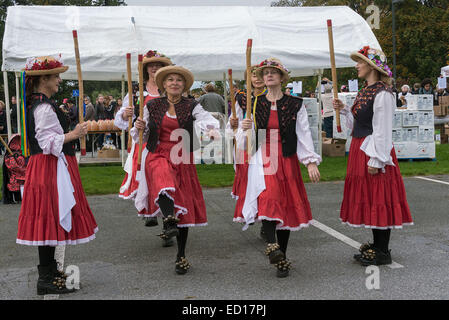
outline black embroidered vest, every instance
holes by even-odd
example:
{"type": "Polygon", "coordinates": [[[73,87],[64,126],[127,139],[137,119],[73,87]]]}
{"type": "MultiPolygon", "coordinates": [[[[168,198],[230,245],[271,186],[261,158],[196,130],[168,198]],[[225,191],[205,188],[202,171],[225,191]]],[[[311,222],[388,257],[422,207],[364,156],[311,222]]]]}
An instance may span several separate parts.
{"type": "MultiPolygon", "coordinates": [[[[34,110],[35,112],[36,107],[42,103],[47,103],[51,105],[56,114],[60,124],[64,132],[64,134],[69,132],[70,125],[70,121],[66,114],[55,105],[54,101],[48,98],[43,94],[37,93],[32,95],[31,100],[31,104],[27,108],[27,133],[30,151],[31,155],[39,154],[43,152],[39,145],[37,140],[35,137],[36,134],[35,127],[34,110]]],[[[69,142],[64,144],[62,151],[66,155],[71,156],[75,156],[75,145],[73,140],[69,142]]]]}
{"type": "MultiPolygon", "coordinates": [[[[148,126],[150,130],[147,145],[148,150],[153,153],[155,150],[159,139],[160,127],[164,116],[168,110],[169,104],[166,97],[161,97],[149,101],[146,106],[148,108],[149,116],[148,126]]],[[[193,152],[198,146],[199,142],[194,144],[194,140],[197,137],[193,130],[193,117],[192,112],[199,103],[194,99],[182,97],[181,101],[175,105],[175,110],[178,123],[180,128],[187,130],[190,140],[190,152],[193,152]]]]}
{"type": "MultiPolygon", "coordinates": [[[[284,95],[281,99],[276,102],[279,122],[279,127],[282,146],[282,152],[284,157],[288,157],[296,153],[297,144],[296,125],[296,120],[297,114],[302,106],[302,98],[284,95]]],[[[267,100],[266,95],[258,96],[255,113],[255,118],[257,129],[266,129],[268,125],[271,108],[271,102],[267,100]]],[[[258,148],[260,145],[261,141],[257,141],[258,148]]],[[[256,139],[258,140],[258,135],[256,131],[256,139]]]]}
{"type": "Polygon", "coordinates": [[[379,81],[374,84],[370,86],[365,87],[360,90],[357,96],[351,109],[352,113],[354,117],[354,122],[352,134],[353,137],[360,138],[365,137],[373,133],[372,121],[374,113],[373,110],[375,96],[380,92],[385,91],[392,93],[392,90],[384,83],[379,81]]]}

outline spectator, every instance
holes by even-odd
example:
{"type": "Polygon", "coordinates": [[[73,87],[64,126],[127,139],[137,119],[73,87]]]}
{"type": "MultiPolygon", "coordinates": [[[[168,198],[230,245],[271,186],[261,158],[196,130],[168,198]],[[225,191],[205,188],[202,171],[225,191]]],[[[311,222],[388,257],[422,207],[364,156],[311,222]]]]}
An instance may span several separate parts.
{"type": "Polygon", "coordinates": [[[111,99],[111,96],[109,96],[107,100],[108,104],[105,104],[105,119],[109,120],[113,120],[116,112],[117,107],[117,103],[115,100],[111,99]]]}
{"type": "Polygon", "coordinates": [[[84,121],[92,120],[96,120],[96,111],[92,103],[91,102],[90,97],[86,96],[85,96],[84,100],[85,108],[84,121]]]}
{"type": "Polygon", "coordinates": [[[342,85],[340,89],[340,92],[349,92],[349,88],[345,85],[342,85]]]}
{"type": "Polygon", "coordinates": [[[17,104],[16,97],[14,96],[11,97],[11,102],[10,111],[11,119],[12,133],[16,133],[17,131],[17,104]]]}
{"type": "Polygon", "coordinates": [[[431,79],[427,78],[423,80],[421,84],[421,88],[419,90],[419,94],[433,94],[433,90],[432,83],[431,79]]]}
{"type": "Polygon", "coordinates": [[[96,115],[96,119],[94,120],[104,120],[105,118],[105,99],[103,95],[99,93],[98,97],[98,101],[95,107],[96,115]]]}
{"type": "Polygon", "coordinates": [[[118,111],[122,107],[123,103],[123,100],[120,98],[118,98],[117,101],[117,106],[114,112],[114,119],[115,117],[115,116],[118,111]]]}
{"type": "Polygon", "coordinates": [[[322,95],[323,113],[323,129],[326,133],[326,137],[328,138],[332,138],[333,136],[333,118],[334,120],[333,111],[333,100],[332,85],[329,81],[324,84],[324,94],[322,95]]]}
{"type": "Polygon", "coordinates": [[[226,126],[225,115],[226,110],[225,107],[225,102],[223,97],[217,93],[214,84],[208,83],[205,88],[206,94],[202,95],[198,100],[205,110],[211,113],[211,115],[217,119],[220,123],[220,128],[222,129],[226,126]]]}
{"type": "Polygon", "coordinates": [[[406,84],[401,87],[401,91],[398,95],[399,105],[400,107],[404,107],[407,106],[407,100],[411,95],[410,91],[410,87],[406,84]]]}
{"type": "Polygon", "coordinates": [[[416,83],[413,85],[413,89],[411,90],[411,94],[419,94],[419,91],[421,87],[421,84],[420,83],[416,83]]]}
{"type": "Polygon", "coordinates": [[[225,112],[225,104],[224,99],[220,95],[215,92],[216,90],[214,84],[210,83],[206,85],[205,90],[207,93],[199,98],[199,102],[207,112],[218,112],[224,114],[225,112]]]}

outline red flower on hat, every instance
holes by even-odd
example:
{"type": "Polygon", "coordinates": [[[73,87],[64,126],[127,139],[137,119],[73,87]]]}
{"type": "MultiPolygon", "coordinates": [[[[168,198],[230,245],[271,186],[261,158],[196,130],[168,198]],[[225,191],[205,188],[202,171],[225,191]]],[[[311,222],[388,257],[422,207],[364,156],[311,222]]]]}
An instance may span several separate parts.
{"type": "Polygon", "coordinates": [[[61,67],[64,65],[62,63],[56,60],[54,60],[48,61],[46,58],[44,61],[40,61],[36,60],[33,64],[30,70],[49,70],[61,67]]]}
{"type": "Polygon", "coordinates": [[[368,55],[368,51],[370,48],[369,46],[365,46],[360,50],[358,52],[367,57],[368,55]]]}

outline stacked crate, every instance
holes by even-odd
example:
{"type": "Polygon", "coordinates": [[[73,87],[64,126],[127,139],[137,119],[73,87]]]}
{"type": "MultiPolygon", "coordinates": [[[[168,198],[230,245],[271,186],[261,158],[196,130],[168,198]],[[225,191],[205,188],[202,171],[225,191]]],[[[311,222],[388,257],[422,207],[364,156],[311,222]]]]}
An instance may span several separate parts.
{"type": "Polygon", "coordinates": [[[319,114],[320,110],[318,102],[316,98],[303,98],[303,104],[306,109],[308,117],[309,125],[312,136],[314,147],[316,153],[320,154],[320,150],[321,146],[319,142],[319,133],[320,135],[319,127],[319,114]]]}
{"type": "Polygon", "coordinates": [[[435,133],[434,124],[433,95],[411,95],[407,100],[407,109],[396,109],[393,118],[393,142],[398,159],[404,159],[435,158],[435,144],[434,137],[435,133]]]}
{"type": "MultiPolygon", "coordinates": [[[[351,133],[353,131],[346,126],[346,117],[342,114],[340,114],[340,121],[342,132],[337,132],[336,117],[334,110],[333,129],[333,139],[342,139],[346,140],[346,144],[345,148],[347,153],[349,150],[352,138],[351,133]]],[[[351,108],[353,105],[356,98],[357,94],[356,92],[350,92],[348,93],[338,93],[338,97],[343,103],[351,108]]]]}

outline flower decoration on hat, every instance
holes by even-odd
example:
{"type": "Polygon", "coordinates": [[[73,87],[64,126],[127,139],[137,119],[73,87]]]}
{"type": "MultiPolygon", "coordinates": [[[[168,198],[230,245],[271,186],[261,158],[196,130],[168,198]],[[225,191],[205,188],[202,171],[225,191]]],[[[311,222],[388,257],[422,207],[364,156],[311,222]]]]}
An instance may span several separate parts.
{"type": "Polygon", "coordinates": [[[64,66],[61,58],[61,54],[60,54],[56,57],[52,56],[48,56],[33,58],[28,58],[25,67],[25,71],[49,70],[63,67],[64,66]]]}
{"type": "Polygon", "coordinates": [[[168,58],[168,57],[161,53],[160,53],[156,50],[149,50],[145,55],[146,58],[150,58],[154,57],[159,58],[168,58]]]}
{"type": "Polygon", "coordinates": [[[391,70],[387,64],[387,59],[383,52],[379,50],[371,48],[369,46],[365,46],[357,52],[361,54],[367,58],[379,68],[385,71],[388,75],[390,78],[393,75],[391,70]]]}
{"type": "Polygon", "coordinates": [[[288,74],[290,74],[290,71],[280,63],[277,59],[269,58],[270,59],[266,59],[259,64],[259,68],[262,67],[272,67],[283,70],[284,71],[288,74]]]}

